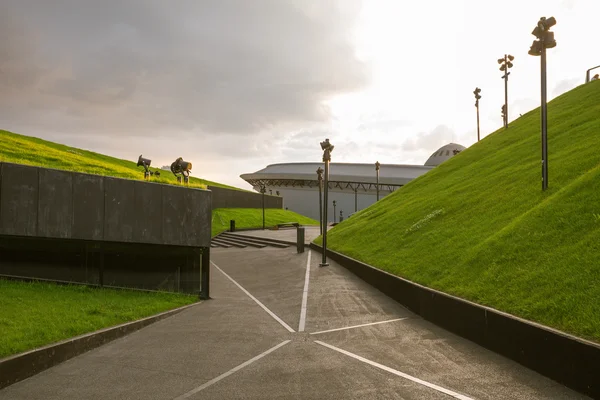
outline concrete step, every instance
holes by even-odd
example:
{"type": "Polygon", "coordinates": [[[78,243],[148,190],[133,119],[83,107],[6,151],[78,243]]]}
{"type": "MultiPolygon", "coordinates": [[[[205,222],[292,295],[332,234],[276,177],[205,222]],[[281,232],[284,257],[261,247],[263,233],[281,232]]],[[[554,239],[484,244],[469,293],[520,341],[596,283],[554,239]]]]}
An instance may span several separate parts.
{"type": "Polygon", "coordinates": [[[267,244],[259,243],[251,241],[245,240],[244,238],[229,236],[222,236],[220,234],[217,238],[225,240],[228,242],[234,243],[238,243],[244,245],[257,248],[262,248],[267,247],[267,244]]]}
{"type": "Polygon", "coordinates": [[[226,232],[224,232],[219,235],[225,237],[241,238],[246,241],[251,241],[255,243],[259,243],[268,245],[268,246],[280,248],[285,248],[290,247],[290,244],[285,242],[276,240],[277,239],[260,238],[260,237],[244,235],[226,232]]]}
{"type": "Polygon", "coordinates": [[[218,240],[214,240],[216,239],[214,238],[212,239],[211,240],[211,245],[213,244],[217,246],[218,247],[229,248],[233,247],[232,245],[222,242],[218,240]]]}
{"type": "Polygon", "coordinates": [[[234,247],[243,248],[247,247],[246,245],[227,240],[226,238],[222,238],[217,236],[218,237],[213,238],[212,241],[213,242],[223,245],[221,244],[229,245],[229,247],[234,246],[234,247]]]}

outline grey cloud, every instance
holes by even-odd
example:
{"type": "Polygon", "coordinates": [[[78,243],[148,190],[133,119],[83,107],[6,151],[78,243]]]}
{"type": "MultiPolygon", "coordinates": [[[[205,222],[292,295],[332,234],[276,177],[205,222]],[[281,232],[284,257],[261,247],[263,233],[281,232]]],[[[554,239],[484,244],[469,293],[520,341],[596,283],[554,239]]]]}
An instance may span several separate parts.
{"type": "Polygon", "coordinates": [[[3,0],[0,10],[0,118],[14,126],[34,125],[41,129],[51,121],[55,128],[73,132],[110,135],[151,135],[162,130],[183,131],[196,136],[218,133],[248,134],[277,129],[288,124],[327,121],[331,116],[323,101],[336,94],[360,89],[368,82],[367,66],[356,59],[351,41],[351,30],[359,8],[359,2],[336,1],[226,0],[165,2],[157,0],[102,1],[80,0],[3,0]]]}
{"type": "Polygon", "coordinates": [[[582,83],[580,78],[571,78],[569,79],[565,79],[557,83],[552,92],[552,97],[555,97],[560,95],[574,88],[579,84],[582,83]]]}
{"type": "Polygon", "coordinates": [[[401,147],[404,151],[427,150],[434,151],[440,147],[451,142],[454,136],[454,131],[445,125],[439,125],[429,132],[422,132],[411,138],[404,141],[401,147]]]}

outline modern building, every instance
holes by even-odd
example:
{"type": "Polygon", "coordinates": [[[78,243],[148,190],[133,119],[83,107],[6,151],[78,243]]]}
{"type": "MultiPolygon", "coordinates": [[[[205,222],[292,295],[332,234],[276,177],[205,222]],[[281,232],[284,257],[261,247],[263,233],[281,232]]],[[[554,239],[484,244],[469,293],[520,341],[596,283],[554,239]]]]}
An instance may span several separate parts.
{"type": "MultiPolygon", "coordinates": [[[[423,165],[385,164],[380,164],[379,177],[379,186],[377,182],[377,175],[375,163],[368,164],[362,163],[330,163],[328,206],[328,218],[329,222],[339,221],[341,215],[345,218],[351,214],[367,207],[376,202],[378,186],[380,199],[396,190],[462,151],[466,148],[458,144],[450,143],[435,151],[423,165]]],[[[266,187],[267,193],[284,197],[284,207],[290,210],[317,220],[319,219],[319,185],[317,169],[325,165],[321,162],[305,162],[303,163],[288,163],[272,164],[254,173],[242,174],[241,177],[253,186],[254,190],[259,191],[262,186],[266,187]]]]}

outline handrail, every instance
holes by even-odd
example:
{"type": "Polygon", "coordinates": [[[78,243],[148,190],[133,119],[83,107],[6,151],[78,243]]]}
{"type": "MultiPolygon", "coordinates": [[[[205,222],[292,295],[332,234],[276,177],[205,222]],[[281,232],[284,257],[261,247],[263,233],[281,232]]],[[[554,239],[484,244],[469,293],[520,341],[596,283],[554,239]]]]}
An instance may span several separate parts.
{"type": "Polygon", "coordinates": [[[590,71],[594,70],[592,69],[600,68],[600,65],[597,66],[592,68],[591,68],[586,71],[586,83],[590,82],[590,71]]]}

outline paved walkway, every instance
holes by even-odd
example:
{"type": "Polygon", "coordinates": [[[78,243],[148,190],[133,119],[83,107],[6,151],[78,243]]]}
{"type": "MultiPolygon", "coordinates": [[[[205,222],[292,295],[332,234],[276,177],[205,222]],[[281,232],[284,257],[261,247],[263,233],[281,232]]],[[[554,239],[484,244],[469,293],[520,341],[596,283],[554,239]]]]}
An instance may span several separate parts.
{"type": "Polygon", "coordinates": [[[298,255],[294,248],[280,249],[271,248],[259,249],[213,249],[212,299],[64,363],[0,391],[0,399],[20,400],[87,399],[429,399],[580,399],[586,398],[513,362],[439,328],[410,312],[333,262],[329,267],[319,267],[319,254],[308,251],[298,255]]]}
{"type": "MultiPolygon", "coordinates": [[[[297,237],[297,228],[284,228],[277,230],[272,230],[268,229],[264,230],[236,231],[235,234],[257,237],[271,239],[277,239],[287,241],[291,243],[296,243],[297,237]]],[[[320,235],[320,230],[318,226],[304,226],[305,230],[305,243],[308,244],[320,235]]],[[[328,231],[333,227],[328,226],[328,231]]]]}

